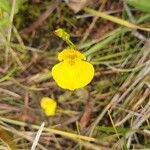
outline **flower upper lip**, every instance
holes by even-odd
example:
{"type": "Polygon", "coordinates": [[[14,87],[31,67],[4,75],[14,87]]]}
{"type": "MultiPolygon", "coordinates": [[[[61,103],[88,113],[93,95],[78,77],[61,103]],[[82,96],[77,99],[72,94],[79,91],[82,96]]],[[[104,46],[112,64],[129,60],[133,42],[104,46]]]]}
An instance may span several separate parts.
{"type": "Polygon", "coordinates": [[[77,50],[71,49],[72,48],[67,48],[65,49],[61,52],[59,53],[58,58],[59,61],[70,59],[79,59],[77,60],[81,59],[79,60],[85,60],[86,59],[84,55],[82,54],[77,50]]]}

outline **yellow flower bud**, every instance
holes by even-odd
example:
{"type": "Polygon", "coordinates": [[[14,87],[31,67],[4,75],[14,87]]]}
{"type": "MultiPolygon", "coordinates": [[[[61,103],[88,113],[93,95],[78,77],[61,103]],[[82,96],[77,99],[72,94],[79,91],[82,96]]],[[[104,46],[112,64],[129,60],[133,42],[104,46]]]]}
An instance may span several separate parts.
{"type": "Polygon", "coordinates": [[[52,75],[57,84],[62,88],[66,89],[73,90],[84,87],[85,86],[90,83],[93,78],[94,74],[94,69],[93,65],[86,61],[84,60],[86,59],[84,55],[78,51],[71,48],[67,48],[60,52],[58,56],[58,60],[61,61],[61,62],[55,65],[52,69],[52,75]]]}
{"type": "Polygon", "coordinates": [[[48,97],[44,97],[42,98],[40,103],[42,108],[47,116],[51,116],[55,115],[56,111],[57,104],[56,101],[48,97]]]}
{"type": "Polygon", "coordinates": [[[60,28],[54,31],[54,32],[57,36],[61,38],[65,41],[69,40],[70,39],[70,35],[62,29],[60,28]]]}
{"type": "Polygon", "coordinates": [[[76,48],[76,46],[74,45],[70,39],[70,35],[62,29],[60,28],[54,31],[55,35],[63,39],[69,46],[69,47],[76,48]]]}

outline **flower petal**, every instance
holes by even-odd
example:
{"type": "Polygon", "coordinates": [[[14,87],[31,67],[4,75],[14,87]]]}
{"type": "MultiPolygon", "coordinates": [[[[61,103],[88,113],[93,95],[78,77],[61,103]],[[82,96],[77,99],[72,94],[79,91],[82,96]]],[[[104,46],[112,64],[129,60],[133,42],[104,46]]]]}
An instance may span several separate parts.
{"type": "Polygon", "coordinates": [[[92,65],[88,62],[81,60],[79,60],[74,62],[64,61],[59,63],[55,65],[52,69],[52,75],[57,84],[62,88],[66,89],[73,90],[84,87],[85,86],[90,83],[94,75],[94,69],[92,65]]]}

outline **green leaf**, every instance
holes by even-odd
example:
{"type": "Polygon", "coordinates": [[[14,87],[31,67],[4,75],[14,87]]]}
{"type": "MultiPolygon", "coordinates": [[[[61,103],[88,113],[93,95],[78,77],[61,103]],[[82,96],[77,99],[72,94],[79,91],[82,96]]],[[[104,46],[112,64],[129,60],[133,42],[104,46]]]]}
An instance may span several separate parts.
{"type": "Polygon", "coordinates": [[[26,1],[24,0],[16,0],[15,9],[15,14],[17,14],[18,13],[20,8],[22,7],[24,2],[26,1]]]}
{"type": "MultiPolygon", "coordinates": [[[[105,132],[108,133],[115,133],[114,128],[112,127],[107,127],[109,126],[105,127],[107,126],[97,126],[96,130],[97,129],[99,131],[105,132]]],[[[117,132],[120,133],[124,134],[125,133],[129,131],[130,129],[129,128],[117,127],[116,128],[117,132]]]]}
{"type": "Polygon", "coordinates": [[[123,1],[130,5],[144,12],[150,12],[150,0],[125,0],[123,1]]]}
{"type": "Polygon", "coordinates": [[[6,18],[0,18],[0,29],[2,29],[8,26],[9,24],[9,17],[4,17],[6,18]]]}
{"type": "Polygon", "coordinates": [[[8,0],[0,0],[0,9],[4,10],[2,11],[10,12],[11,9],[10,4],[8,0]]]}

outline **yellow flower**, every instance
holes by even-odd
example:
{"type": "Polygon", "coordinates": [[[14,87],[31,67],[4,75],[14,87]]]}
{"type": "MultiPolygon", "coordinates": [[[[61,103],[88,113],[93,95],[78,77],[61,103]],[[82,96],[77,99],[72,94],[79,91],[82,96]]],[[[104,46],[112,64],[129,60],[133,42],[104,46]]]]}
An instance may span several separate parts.
{"type": "Polygon", "coordinates": [[[43,97],[41,100],[40,105],[41,103],[41,107],[42,107],[44,111],[47,116],[51,116],[55,115],[56,111],[57,104],[56,101],[48,97],[43,97]]]}
{"type": "Polygon", "coordinates": [[[86,61],[86,57],[81,53],[78,51],[71,48],[67,48],[58,54],[58,60],[61,61],[61,62],[55,65],[52,69],[52,75],[57,84],[62,88],[66,89],[73,90],[84,87],[85,86],[90,83],[94,75],[94,69],[93,65],[86,61]]]}

